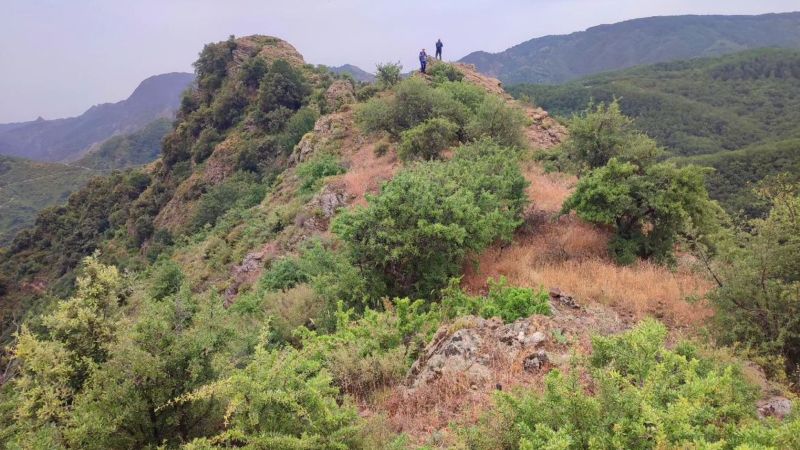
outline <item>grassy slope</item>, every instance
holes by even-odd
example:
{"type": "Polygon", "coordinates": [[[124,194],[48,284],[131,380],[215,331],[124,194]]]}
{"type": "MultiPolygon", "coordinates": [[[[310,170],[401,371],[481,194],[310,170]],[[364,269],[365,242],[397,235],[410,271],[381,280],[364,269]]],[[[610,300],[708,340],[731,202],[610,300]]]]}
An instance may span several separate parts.
{"type": "Polygon", "coordinates": [[[717,58],[700,59],[647,66],[595,76],[559,86],[519,85],[509,89],[516,97],[527,96],[555,115],[568,116],[584,109],[589,101],[610,101],[615,97],[619,98],[624,112],[634,118],[641,129],[667,147],[673,156],[716,155],[693,160],[708,164],[720,170],[711,186],[712,191],[729,209],[736,210],[744,207],[749,214],[758,213],[757,209],[751,208],[740,179],[756,181],[764,176],[782,171],[793,171],[800,159],[800,151],[796,138],[800,138],[800,51],[763,49],[717,58]],[[736,162],[725,160],[729,157],[734,158],[736,162]],[[750,170],[758,164],[758,170],[750,170]]]}

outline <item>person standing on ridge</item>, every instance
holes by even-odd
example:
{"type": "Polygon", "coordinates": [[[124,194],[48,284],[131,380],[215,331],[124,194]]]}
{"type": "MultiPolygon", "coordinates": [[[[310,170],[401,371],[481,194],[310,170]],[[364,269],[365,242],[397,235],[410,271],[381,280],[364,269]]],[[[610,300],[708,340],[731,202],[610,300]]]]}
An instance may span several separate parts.
{"type": "Polygon", "coordinates": [[[421,73],[425,74],[426,72],[427,60],[427,55],[425,49],[422,49],[419,55],[419,59],[421,68],[421,73]]]}
{"type": "Polygon", "coordinates": [[[443,44],[441,40],[442,39],[438,39],[435,45],[436,47],[436,51],[435,56],[440,60],[442,60],[442,52],[443,44]]]}

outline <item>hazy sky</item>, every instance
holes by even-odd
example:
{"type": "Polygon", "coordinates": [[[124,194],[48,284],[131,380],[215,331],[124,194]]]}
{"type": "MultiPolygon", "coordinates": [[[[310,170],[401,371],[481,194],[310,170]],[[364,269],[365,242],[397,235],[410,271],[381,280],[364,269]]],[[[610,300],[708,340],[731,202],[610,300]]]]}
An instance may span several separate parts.
{"type": "Polygon", "coordinates": [[[799,0],[494,0],[53,0],[0,0],[0,123],[33,119],[40,115],[48,119],[78,115],[93,104],[125,99],[146,76],[173,71],[192,71],[191,65],[205,42],[223,40],[229,35],[267,34],[280,37],[295,45],[309,63],[333,65],[352,63],[372,72],[376,62],[401,61],[407,69],[415,66],[415,57],[421,47],[430,49],[438,36],[445,42],[445,59],[457,59],[474,50],[500,51],[534,37],[578,31],[591,26],[645,16],[688,14],[754,14],[800,10],[799,0]]]}

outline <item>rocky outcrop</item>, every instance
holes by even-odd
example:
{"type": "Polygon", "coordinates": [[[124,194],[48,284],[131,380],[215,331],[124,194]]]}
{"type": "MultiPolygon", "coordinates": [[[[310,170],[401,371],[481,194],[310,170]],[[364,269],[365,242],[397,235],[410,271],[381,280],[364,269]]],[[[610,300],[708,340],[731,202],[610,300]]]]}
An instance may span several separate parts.
{"type": "Polygon", "coordinates": [[[439,329],[421,357],[414,363],[407,377],[407,386],[415,388],[431,383],[444,376],[466,376],[470,383],[483,384],[491,380],[496,366],[509,364],[521,358],[524,362],[525,370],[540,371],[547,367],[550,359],[543,347],[548,340],[547,335],[534,318],[521,319],[506,325],[498,318],[485,319],[473,316],[460,318],[456,324],[443,326],[439,329]],[[452,327],[462,327],[453,332],[452,327]]]}
{"type": "Polygon", "coordinates": [[[335,80],[327,90],[324,95],[327,107],[331,111],[337,111],[346,105],[354,103],[356,102],[354,86],[349,81],[343,80],[335,80]]]}

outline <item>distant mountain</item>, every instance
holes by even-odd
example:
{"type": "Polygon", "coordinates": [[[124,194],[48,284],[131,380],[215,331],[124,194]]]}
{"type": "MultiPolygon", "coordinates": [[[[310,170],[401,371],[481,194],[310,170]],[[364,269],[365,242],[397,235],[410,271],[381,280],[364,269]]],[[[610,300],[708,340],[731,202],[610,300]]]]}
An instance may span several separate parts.
{"type": "Polygon", "coordinates": [[[93,106],[79,117],[51,120],[39,119],[35,121],[21,123],[0,125],[0,154],[21,157],[43,161],[69,161],[78,159],[91,147],[104,141],[113,136],[137,131],[157,118],[172,118],[179,105],[181,93],[194,81],[194,74],[186,73],[170,73],[151,77],[143,81],[127,99],[116,103],[110,103],[93,106]]]}
{"type": "Polygon", "coordinates": [[[759,49],[718,57],[657,64],[592,76],[561,85],[513,85],[508,90],[516,97],[527,97],[554,115],[568,116],[585,109],[590,100],[608,102],[619,97],[622,112],[634,118],[636,126],[665,146],[677,162],[692,162],[713,167],[717,170],[710,178],[709,191],[731,211],[743,210],[750,215],[757,215],[766,209],[753,195],[748,184],[777,173],[787,172],[800,181],[800,51],[781,49],[759,49]]]}
{"type": "Polygon", "coordinates": [[[346,73],[351,75],[357,81],[365,82],[370,83],[375,81],[375,75],[364,70],[356,66],[350,64],[346,64],[341,66],[335,67],[329,67],[329,70],[337,74],[341,74],[346,73]]]}
{"type": "Polygon", "coordinates": [[[158,158],[161,152],[161,141],[172,129],[172,121],[165,118],[159,118],[137,131],[129,134],[115,136],[88,151],[82,158],[74,162],[74,165],[99,170],[109,170],[127,168],[149,163],[158,158]]]}
{"type": "Polygon", "coordinates": [[[800,12],[751,16],[679,16],[646,18],[627,21],[611,25],[603,25],[567,35],[549,36],[533,39],[510,48],[500,53],[474,52],[461,59],[462,62],[474,64],[479,71],[497,77],[506,84],[525,83],[560,83],[597,73],[640,65],[700,57],[716,56],[751,49],[767,47],[800,48],[800,12]]]}

